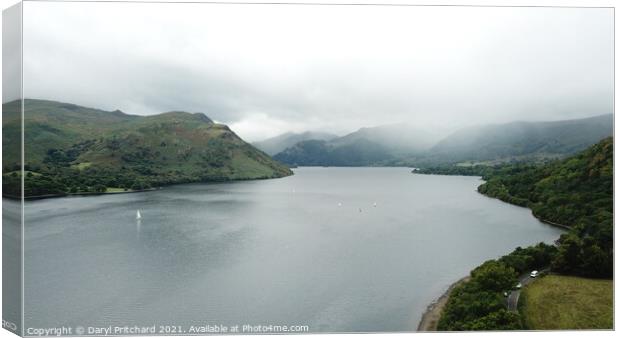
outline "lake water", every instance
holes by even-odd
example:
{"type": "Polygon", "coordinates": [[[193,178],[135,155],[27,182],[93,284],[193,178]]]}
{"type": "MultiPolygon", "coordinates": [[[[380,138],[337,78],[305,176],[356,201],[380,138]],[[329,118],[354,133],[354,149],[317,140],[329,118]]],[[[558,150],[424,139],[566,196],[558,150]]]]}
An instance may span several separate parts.
{"type": "Polygon", "coordinates": [[[528,210],[477,194],[476,187],[483,182],[475,177],[413,175],[408,168],[298,168],[293,176],[281,179],[214,184],[177,185],[153,192],[27,201],[25,209],[25,327],[88,326],[176,325],[185,330],[191,325],[308,325],[311,332],[414,331],[426,307],[452,283],[486,260],[508,253],[518,246],[526,246],[542,241],[550,243],[559,237],[561,230],[537,221],[528,210]],[[142,221],[136,221],[136,209],[142,210],[142,221]]]}

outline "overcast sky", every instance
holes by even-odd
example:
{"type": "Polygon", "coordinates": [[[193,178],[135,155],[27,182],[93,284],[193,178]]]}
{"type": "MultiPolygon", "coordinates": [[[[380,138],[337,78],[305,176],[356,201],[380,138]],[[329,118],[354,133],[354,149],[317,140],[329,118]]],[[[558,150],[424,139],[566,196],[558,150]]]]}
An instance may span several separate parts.
{"type": "Polygon", "coordinates": [[[173,110],[203,112],[213,119],[229,125],[246,140],[254,141],[289,131],[322,130],[343,134],[367,126],[405,122],[425,128],[448,129],[474,124],[506,122],[516,120],[553,120],[591,116],[612,112],[613,84],[613,10],[607,9],[335,6],[96,3],[26,2],[24,10],[24,95],[29,98],[45,98],[109,110],[120,109],[126,113],[146,115],[173,110]]]}

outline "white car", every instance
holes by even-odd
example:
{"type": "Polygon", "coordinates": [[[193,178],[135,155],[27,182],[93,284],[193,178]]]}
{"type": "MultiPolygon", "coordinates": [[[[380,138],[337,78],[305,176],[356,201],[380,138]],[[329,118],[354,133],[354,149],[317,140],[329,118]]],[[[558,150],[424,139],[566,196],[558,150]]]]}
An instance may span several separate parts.
{"type": "Polygon", "coordinates": [[[521,289],[522,285],[523,284],[519,283],[514,287],[517,289],[521,289]]]}
{"type": "Polygon", "coordinates": [[[535,270],[531,272],[530,277],[532,278],[536,278],[539,274],[540,273],[536,270],[535,270]]]}

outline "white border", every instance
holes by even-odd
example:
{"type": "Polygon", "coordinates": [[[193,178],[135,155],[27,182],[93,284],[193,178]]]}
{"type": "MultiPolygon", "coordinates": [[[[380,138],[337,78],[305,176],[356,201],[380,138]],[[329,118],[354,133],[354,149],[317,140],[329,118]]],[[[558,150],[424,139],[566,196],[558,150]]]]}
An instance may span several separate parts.
{"type": "MultiPolygon", "coordinates": [[[[340,0],[322,0],[316,1],[308,0],[304,1],[296,0],[281,1],[273,0],[245,0],[241,1],[219,0],[211,2],[228,3],[290,3],[353,4],[386,4],[452,6],[503,6],[510,7],[517,6],[550,7],[611,7],[615,9],[619,5],[614,1],[592,0],[433,0],[389,0],[385,1],[379,0],[358,0],[354,1],[340,0]]],[[[528,335],[533,335],[547,337],[583,337],[584,331],[556,331],[554,332],[503,332],[449,333],[382,333],[372,334],[376,337],[384,338],[396,335],[403,337],[414,335],[418,337],[426,337],[430,335],[459,335],[468,336],[480,334],[489,337],[518,337],[528,335]]],[[[366,334],[312,334],[311,337],[322,338],[362,337],[366,334]]],[[[591,337],[611,336],[615,331],[589,331],[585,334],[591,337]]],[[[132,2],[201,2],[202,1],[164,0],[136,0],[132,2]]],[[[19,2],[15,0],[0,0],[0,6],[3,10],[19,2]]],[[[617,325],[619,316],[615,308],[620,296],[615,291],[614,298],[614,324],[617,325]]],[[[0,338],[16,336],[3,328],[0,332],[0,338]]],[[[619,267],[617,258],[615,262],[614,278],[616,282],[615,272],[619,267]]],[[[614,200],[614,210],[618,210],[619,200],[614,200]]],[[[614,40],[618,33],[618,29],[614,24],[614,40]]],[[[614,107],[619,92],[615,91],[614,96],[614,107]]],[[[614,244],[618,239],[618,234],[614,230],[614,244]]],[[[614,151],[614,163],[618,163],[616,160],[618,155],[614,151]]],[[[254,337],[274,337],[267,335],[255,335],[254,337]]],[[[615,89],[616,70],[614,66],[614,87],[615,89]]],[[[125,2],[117,0],[104,0],[108,2],[125,2]]],[[[615,63],[618,57],[614,45],[615,63]]],[[[614,131],[619,123],[616,119],[614,124],[614,131]]],[[[614,192],[618,186],[614,178],[614,192]]],[[[614,177],[620,171],[616,168],[614,172],[614,177]]],[[[0,259],[2,254],[0,241],[0,259]]],[[[618,283],[614,282],[614,291],[618,283]]],[[[280,335],[290,337],[294,335],[280,335]]],[[[46,1],[58,1],[56,0],[42,0],[46,1]]],[[[2,273],[0,270],[0,281],[2,273]]],[[[88,1],[97,2],[92,0],[84,0],[88,1]]],[[[0,139],[2,134],[0,129],[0,139]]],[[[616,217],[614,212],[614,222],[616,217]]],[[[162,336],[154,336],[159,338],[162,336]]]]}

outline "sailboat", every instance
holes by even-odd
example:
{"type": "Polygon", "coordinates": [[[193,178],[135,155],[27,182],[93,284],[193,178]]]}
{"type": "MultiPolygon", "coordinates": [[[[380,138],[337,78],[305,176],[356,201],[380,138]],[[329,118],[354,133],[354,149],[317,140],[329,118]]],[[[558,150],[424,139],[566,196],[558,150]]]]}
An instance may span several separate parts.
{"type": "Polygon", "coordinates": [[[137,210],[136,215],[136,219],[139,220],[142,218],[141,214],[139,210],[137,210]]]}

